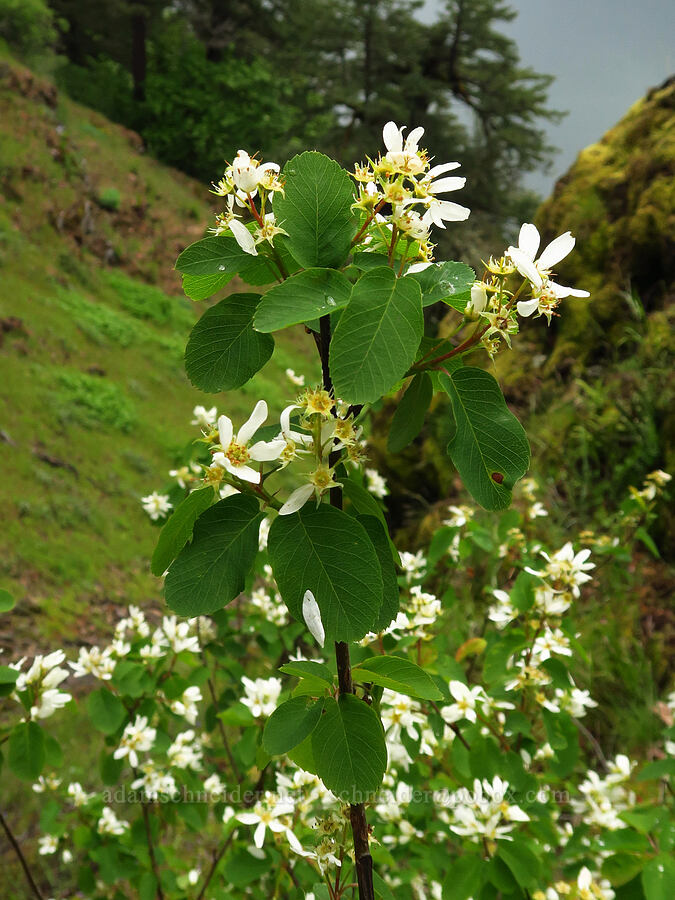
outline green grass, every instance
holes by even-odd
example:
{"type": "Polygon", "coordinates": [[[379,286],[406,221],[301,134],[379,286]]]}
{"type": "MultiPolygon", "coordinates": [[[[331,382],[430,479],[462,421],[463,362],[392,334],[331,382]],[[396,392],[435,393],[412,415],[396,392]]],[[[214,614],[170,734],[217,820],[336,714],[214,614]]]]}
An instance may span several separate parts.
{"type": "Polygon", "coordinates": [[[151,490],[170,488],[169,470],[182,461],[197,432],[189,423],[194,405],[216,405],[238,422],[248,416],[255,401],[264,396],[275,418],[296,393],[283,374],[287,366],[319,379],[313,344],[300,328],[283,333],[272,361],[241,391],[207,396],[189,385],[181,360],[190,330],[205,306],[185,299],[172,263],[180,249],[201,236],[211,217],[206,188],[136,152],[125,131],[61,97],[57,111],[0,87],[0,190],[5,200],[0,205],[0,321],[21,320],[18,327],[0,333],[0,464],[5,475],[0,486],[3,525],[0,541],[0,584],[20,599],[14,623],[17,646],[78,641],[108,622],[114,608],[132,603],[160,602],[158,583],[147,568],[158,532],[141,508],[140,498],[151,490]],[[95,200],[112,182],[120,195],[115,209],[103,209],[95,200]]]}

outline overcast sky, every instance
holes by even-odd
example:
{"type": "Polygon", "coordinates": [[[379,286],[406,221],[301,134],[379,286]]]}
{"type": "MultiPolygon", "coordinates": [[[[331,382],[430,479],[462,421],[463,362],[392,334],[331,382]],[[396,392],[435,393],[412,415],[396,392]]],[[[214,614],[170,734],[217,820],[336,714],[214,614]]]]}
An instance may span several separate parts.
{"type": "MultiPolygon", "coordinates": [[[[547,125],[549,141],[560,148],[550,175],[536,174],[528,178],[527,183],[545,196],[549,193],[556,178],[565,172],[583,147],[597,140],[651,87],[659,84],[675,71],[675,0],[510,0],[509,4],[519,15],[507,29],[518,44],[522,61],[539,72],[555,75],[555,81],[550,90],[550,106],[569,112],[559,125],[547,125]]],[[[444,6],[443,0],[426,0],[423,17],[431,20],[444,6]]]]}

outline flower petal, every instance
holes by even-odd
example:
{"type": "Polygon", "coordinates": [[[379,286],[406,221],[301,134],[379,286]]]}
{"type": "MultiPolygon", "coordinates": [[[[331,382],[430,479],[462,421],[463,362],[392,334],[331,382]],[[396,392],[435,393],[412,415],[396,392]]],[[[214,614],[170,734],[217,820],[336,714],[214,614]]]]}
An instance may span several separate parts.
{"type": "Polygon", "coordinates": [[[233,425],[231,420],[226,415],[221,415],[218,419],[218,429],[220,438],[220,442],[225,451],[231,442],[233,434],[233,425]]]}
{"type": "Polygon", "coordinates": [[[313,484],[305,484],[293,491],[287,500],[283,505],[279,511],[279,515],[288,515],[294,513],[303,507],[312,494],[314,489],[313,484]]]}
{"type": "Polygon", "coordinates": [[[232,219],[229,224],[230,229],[235,239],[242,250],[250,255],[257,256],[258,252],[255,245],[255,241],[252,235],[245,226],[238,219],[232,219]]]}
{"type": "Polygon", "coordinates": [[[449,171],[451,171],[461,166],[460,162],[449,162],[447,163],[437,165],[431,168],[427,174],[425,180],[430,180],[439,176],[449,171]]]}
{"type": "Polygon", "coordinates": [[[227,470],[240,479],[251,483],[260,484],[261,476],[259,472],[248,466],[239,466],[235,467],[231,465],[226,466],[227,470]]]}
{"type": "Polygon", "coordinates": [[[386,123],[383,129],[383,141],[388,152],[401,152],[403,148],[402,130],[392,121],[386,123]]]}
{"type": "Polygon", "coordinates": [[[585,298],[590,296],[589,292],[582,290],[560,285],[554,282],[549,280],[547,285],[558,299],[563,299],[570,296],[585,298]]]}
{"type": "Polygon", "coordinates": [[[249,448],[249,457],[255,461],[270,461],[278,459],[286,447],[286,440],[274,440],[270,442],[259,441],[249,448]]]}
{"type": "Polygon", "coordinates": [[[536,298],[526,301],[519,301],[517,304],[517,313],[523,317],[528,317],[534,313],[539,308],[539,300],[536,298]]]}
{"type": "Polygon", "coordinates": [[[409,133],[405,143],[405,150],[409,153],[416,154],[418,150],[418,144],[424,133],[425,129],[419,125],[409,133]]]}
{"type": "Polygon", "coordinates": [[[465,221],[470,215],[471,209],[450,201],[440,200],[434,204],[438,210],[441,218],[446,221],[465,221]]]}
{"type": "Polygon", "coordinates": [[[524,223],[521,227],[519,235],[518,248],[533,262],[534,262],[540,243],[540,236],[538,230],[534,224],[528,223],[524,223]]]}
{"type": "Polygon", "coordinates": [[[531,259],[519,248],[510,246],[506,252],[516,266],[521,275],[529,280],[536,287],[542,287],[542,278],[531,259]]]}
{"type": "Polygon", "coordinates": [[[552,241],[543,251],[538,261],[539,267],[543,269],[549,269],[567,256],[571,252],[575,245],[575,239],[568,230],[567,232],[552,241]]]}
{"type": "Polygon", "coordinates": [[[266,826],[264,822],[260,822],[256,829],[254,833],[254,843],[257,848],[261,849],[264,843],[265,834],[266,826]]]}
{"type": "Polygon", "coordinates": [[[268,413],[267,403],[261,399],[256,405],[251,415],[248,420],[240,429],[237,436],[237,444],[247,445],[260,426],[266,421],[268,413]]]}
{"type": "Polygon", "coordinates": [[[447,178],[442,178],[430,184],[428,189],[431,193],[436,194],[454,191],[461,189],[466,185],[466,177],[449,177],[447,178]]]}
{"type": "Polygon", "coordinates": [[[321,648],[324,648],[325,638],[325,632],[322,621],[320,609],[312,592],[308,589],[303,596],[302,612],[303,618],[310,632],[321,648]]]}

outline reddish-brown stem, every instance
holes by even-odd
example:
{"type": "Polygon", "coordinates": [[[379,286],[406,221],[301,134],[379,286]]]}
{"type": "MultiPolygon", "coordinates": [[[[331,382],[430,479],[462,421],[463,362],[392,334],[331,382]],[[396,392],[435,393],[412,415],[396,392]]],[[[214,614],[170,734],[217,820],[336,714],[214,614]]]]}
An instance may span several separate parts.
{"type": "Polygon", "coordinates": [[[356,245],[376,216],[387,202],[385,198],[376,206],[370,215],[366,220],[353,239],[351,243],[352,247],[356,245]]]}

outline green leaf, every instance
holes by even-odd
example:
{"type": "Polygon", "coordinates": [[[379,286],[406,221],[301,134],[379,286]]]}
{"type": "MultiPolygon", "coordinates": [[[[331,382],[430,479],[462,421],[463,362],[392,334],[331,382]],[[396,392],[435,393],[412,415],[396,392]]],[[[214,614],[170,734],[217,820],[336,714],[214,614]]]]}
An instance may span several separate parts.
{"type": "Polygon", "coordinates": [[[10,735],[9,742],[8,762],[10,768],[20,779],[35,781],[41,773],[45,763],[45,735],[43,730],[37,723],[30,721],[15,726],[10,735]]]}
{"type": "Polygon", "coordinates": [[[337,270],[322,268],[312,268],[301,272],[273,287],[263,295],[255,314],[254,325],[257,331],[266,333],[314,319],[346,306],[350,299],[352,286],[346,276],[337,270]]]}
{"type": "Polygon", "coordinates": [[[191,332],[185,352],[185,369],[192,384],[206,392],[215,392],[235,389],[242,386],[260,370],[270,358],[274,349],[273,337],[255,331],[253,327],[253,317],[260,298],[260,294],[242,293],[229,296],[206,311],[191,332]]]}
{"type": "Polygon", "coordinates": [[[16,602],[12,595],[11,595],[9,591],[2,589],[0,592],[0,613],[7,612],[14,608],[16,602]]]}
{"type": "Polygon", "coordinates": [[[645,806],[641,807],[634,807],[619,814],[620,818],[639,832],[643,834],[648,834],[654,830],[661,820],[663,813],[663,808],[654,806],[645,806]]]}
{"type": "Polygon", "coordinates": [[[353,514],[369,516],[377,518],[386,528],[386,520],[381,506],[377,499],[364,487],[348,477],[341,478],[343,496],[348,500],[355,510],[353,514]]]}
{"type": "Polygon", "coordinates": [[[481,884],[485,867],[485,863],[482,858],[471,854],[467,854],[452,861],[446,878],[443,885],[443,897],[452,897],[452,900],[468,900],[476,895],[481,884]]]}
{"type": "Polygon", "coordinates": [[[460,475],[465,486],[480,505],[489,510],[505,509],[510,504],[513,486],[527,471],[530,458],[529,445],[524,430],[516,418],[509,410],[496,380],[485,371],[472,367],[461,367],[448,375],[442,374],[439,379],[441,386],[449,395],[456,424],[455,435],[448,445],[448,452],[460,475]]]}
{"type": "Polygon", "coordinates": [[[308,505],[297,513],[277,517],[270,528],[268,543],[269,557],[281,595],[293,616],[302,623],[302,602],[306,591],[311,590],[319,607],[327,642],[359,640],[373,628],[381,607],[383,586],[376,552],[363,526],[345,512],[322,503],[317,510],[308,505]]]}
{"type": "Polygon", "coordinates": [[[151,570],[154,575],[161,576],[192,536],[195,520],[212,504],[214,497],[214,491],[210,486],[193,492],[186,497],[175,510],[161,530],[158,542],[152,557],[151,570]]]}
{"type": "Polygon", "coordinates": [[[329,668],[324,664],[317,661],[309,660],[302,660],[287,663],[280,667],[279,671],[286,674],[303,678],[310,678],[322,681],[329,685],[333,685],[334,677],[329,668]]]}
{"type": "Polygon", "coordinates": [[[244,252],[240,247],[232,235],[208,237],[194,243],[180,254],[176,263],[176,269],[184,275],[195,276],[218,276],[240,274],[242,280],[250,284],[266,284],[276,280],[276,274],[269,260],[263,255],[253,256],[244,252]]]}
{"type": "Polygon", "coordinates": [[[313,732],[320,719],[324,704],[323,700],[308,703],[308,697],[297,697],[283,703],[275,710],[267,721],[264,730],[262,739],[264,747],[272,756],[284,754],[298,745],[313,732]]]}
{"type": "Polygon", "coordinates": [[[475,280],[475,273],[473,269],[461,262],[450,261],[442,263],[435,263],[420,272],[405,276],[415,280],[419,283],[422,293],[422,302],[425,307],[441,300],[456,309],[463,312],[470,297],[471,288],[475,280]]]}
{"type": "Polygon", "coordinates": [[[387,753],[382,725],[376,713],[368,704],[351,694],[342,694],[337,702],[331,700],[327,701],[324,713],[312,734],[311,742],[318,775],[323,781],[326,787],[343,800],[352,803],[366,802],[380,787],[387,763],[387,753]]]}
{"type": "Polygon", "coordinates": [[[675,859],[663,853],[647,863],[642,872],[642,883],[646,900],[671,900],[675,895],[675,859]]]}
{"type": "Polygon", "coordinates": [[[644,781],[663,778],[675,777],[675,758],[671,757],[647,763],[636,778],[637,781],[644,781]]]}
{"type": "Polygon", "coordinates": [[[356,232],[356,224],[351,208],[354,198],[354,188],[351,178],[335,161],[317,152],[308,151],[294,157],[284,166],[285,187],[284,194],[276,193],[272,202],[277,223],[289,233],[283,242],[300,265],[305,268],[320,267],[338,268],[349,254],[352,239],[356,232]]]}
{"type": "Polygon", "coordinates": [[[506,846],[506,842],[499,842],[499,856],[506,864],[519,885],[528,890],[533,891],[537,889],[541,866],[539,859],[529,847],[521,841],[517,842],[513,841],[506,846]]]}
{"type": "Polygon", "coordinates": [[[394,564],[391,547],[386,528],[379,520],[367,514],[366,516],[357,516],[357,520],[365,529],[377,553],[383,585],[382,599],[378,616],[373,630],[377,632],[384,630],[398,614],[400,606],[398,581],[394,564]]]}
{"type": "Polygon", "coordinates": [[[412,697],[430,700],[438,700],[444,697],[431,678],[422,668],[402,657],[385,655],[371,658],[361,662],[352,671],[354,678],[366,682],[371,682],[412,697]]]}
{"type": "Polygon", "coordinates": [[[0,684],[5,685],[13,685],[17,681],[20,671],[9,666],[0,665],[0,684]]]}
{"type": "Polygon", "coordinates": [[[116,732],[126,718],[126,710],[121,700],[107,689],[102,688],[92,692],[87,699],[87,711],[94,727],[104,734],[112,734],[116,732]]]}
{"type": "Polygon", "coordinates": [[[194,301],[200,301],[208,298],[212,296],[220,290],[233,278],[235,273],[219,272],[215,274],[197,275],[183,275],[182,285],[185,295],[194,301]]]}
{"type": "Polygon", "coordinates": [[[50,768],[58,769],[62,766],[64,757],[63,750],[60,744],[53,736],[46,734],[45,737],[45,764],[50,768]]]}
{"type": "Polygon", "coordinates": [[[351,403],[365,403],[377,401],[402,377],[413,362],[423,333],[423,321],[420,287],[413,279],[403,278],[397,279],[393,269],[381,267],[365,273],[353,288],[351,299],[341,316],[330,345],[330,367],[336,392],[345,401],[351,403]]]}
{"type": "Polygon", "coordinates": [[[212,613],[230,603],[242,590],[258,549],[259,526],[263,517],[256,498],[238,493],[223,500],[211,507],[196,520],[192,542],[185,546],[170,568],[165,581],[165,595],[168,606],[181,616],[192,617],[212,613]]]}
{"type": "Polygon", "coordinates": [[[613,887],[617,887],[627,883],[639,873],[642,871],[645,861],[643,857],[628,853],[620,852],[606,858],[602,865],[602,875],[609,880],[613,887]]]}
{"type": "Polygon", "coordinates": [[[433,386],[429,376],[425,371],[415,375],[396,407],[391,423],[387,444],[388,452],[397,453],[409,445],[419,433],[423,427],[425,416],[433,395],[433,386]]]}

